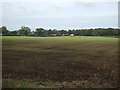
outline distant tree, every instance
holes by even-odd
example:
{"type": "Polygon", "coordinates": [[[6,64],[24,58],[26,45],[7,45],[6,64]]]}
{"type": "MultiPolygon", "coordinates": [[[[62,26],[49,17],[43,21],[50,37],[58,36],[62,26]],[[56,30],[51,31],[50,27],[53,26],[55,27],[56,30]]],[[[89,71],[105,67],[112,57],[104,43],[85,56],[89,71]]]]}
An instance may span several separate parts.
{"type": "Polygon", "coordinates": [[[35,35],[38,36],[44,36],[44,31],[46,31],[42,28],[37,28],[35,32],[35,35]]]}
{"type": "Polygon", "coordinates": [[[32,30],[28,27],[22,26],[20,30],[19,28],[19,34],[22,36],[29,36],[31,31],[32,30]]]}
{"type": "Polygon", "coordinates": [[[119,36],[120,34],[120,29],[116,29],[112,30],[114,31],[114,36],[119,36]]]}
{"type": "Polygon", "coordinates": [[[60,31],[60,35],[64,36],[68,33],[67,32],[66,30],[60,30],[59,33],[60,31]]]}
{"type": "Polygon", "coordinates": [[[9,29],[8,31],[6,26],[2,26],[0,29],[0,32],[2,32],[3,37],[4,35],[8,35],[9,29]]]}
{"type": "Polygon", "coordinates": [[[51,36],[59,36],[60,34],[60,33],[57,29],[53,29],[51,32],[51,36]]]}
{"type": "Polygon", "coordinates": [[[91,35],[92,36],[98,36],[98,34],[97,30],[94,30],[93,28],[91,35]]]}
{"type": "Polygon", "coordinates": [[[28,35],[31,36],[35,36],[35,32],[33,31],[28,35]]]}
{"type": "Polygon", "coordinates": [[[119,31],[120,29],[110,28],[102,28],[88,29],[79,29],[67,30],[69,31],[65,30],[59,30],[55,29],[51,30],[53,29],[46,30],[42,28],[37,28],[34,33],[34,30],[32,33],[29,27],[22,26],[19,30],[11,31],[7,30],[7,27],[6,26],[2,26],[0,29],[0,32],[2,32],[2,35],[19,36],[17,35],[22,36],[46,36],[44,37],[51,36],[67,36],[73,34],[76,36],[113,36],[118,37],[118,36],[120,33],[119,31]]]}
{"type": "Polygon", "coordinates": [[[72,30],[68,30],[68,35],[74,34],[73,33],[73,31],[72,30]]]}
{"type": "Polygon", "coordinates": [[[14,30],[16,31],[9,31],[8,34],[10,36],[20,36],[19,32],[17,31],[19,30],[14,30]]]}

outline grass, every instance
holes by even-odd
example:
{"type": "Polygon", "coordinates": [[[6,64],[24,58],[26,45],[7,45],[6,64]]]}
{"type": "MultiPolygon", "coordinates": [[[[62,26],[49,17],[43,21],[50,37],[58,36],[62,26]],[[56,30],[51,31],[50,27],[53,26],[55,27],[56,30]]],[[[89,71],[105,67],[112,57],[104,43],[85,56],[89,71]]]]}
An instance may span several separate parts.
{"type": "Polygon", "coordinates": [[[8,78],[9,79],[4,79],[2,80],[6,83],[3,83],[2,88],[28,88],[29,86],[30,80],[28,84],[28,79],[27,81],[23,80],[16,80],[8,78]]]}
{"type": "Polygon", "coordinates": [[[19,87],[32,88],[61,88],[65,87],[78,88],[88,88],[92,87],[96,88],[117,87],[118,77],[117,67],[118,65],[118,38],[104,37],[28,37],[4,36],[6,37],[2,37],[3,49],[3,64],[2,62],[3,70],[3,83],[4,87],[12,87],[17,88],[16,84],[14,83],[22,83],[23,84],[19,87]],[[9,83],[13,82],[13,84],[9,83]],[[26,82],[21,82],[24,81],[26,82]]]}

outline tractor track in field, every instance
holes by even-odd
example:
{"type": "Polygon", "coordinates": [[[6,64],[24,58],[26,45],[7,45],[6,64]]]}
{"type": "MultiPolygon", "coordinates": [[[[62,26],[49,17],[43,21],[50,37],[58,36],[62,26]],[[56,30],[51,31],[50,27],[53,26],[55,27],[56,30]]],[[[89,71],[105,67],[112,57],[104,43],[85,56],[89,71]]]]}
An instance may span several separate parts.
{"type": "MultiPolygon", "coordinates": [[[[69,43],[57,44],[53,45],[50,47],[42,48],[45,49],[55,49],[65,47],[73,46],[86,45],[90,43],[92,43],[89,45],[94,44],[94,42],[81,42],[83,43],[79,42],[75,42],[77,43],[71,43],[73,44],[69,43]]],[[[104,47],[106,45],[99,45],[96,47],[101,48],[99,47],[104,47]]],[[[108,44],[111,45],[113,44],[108,44]]],[[[96,44],[97,43],[95,43],[95,44],[96,44]]]]}
{"type": "Polygon", "coordinates": [[[51,47],[43,48],[44,49],[54,49],[64,47],[68,47],[66,46],[70,47],[68,46],[74,46],[85,45],[91,42],[86,42],[82,43],[78,42],[79,43],[71,43],[73,44],[69,43],[57,44],[56,44],[51,47]]]}

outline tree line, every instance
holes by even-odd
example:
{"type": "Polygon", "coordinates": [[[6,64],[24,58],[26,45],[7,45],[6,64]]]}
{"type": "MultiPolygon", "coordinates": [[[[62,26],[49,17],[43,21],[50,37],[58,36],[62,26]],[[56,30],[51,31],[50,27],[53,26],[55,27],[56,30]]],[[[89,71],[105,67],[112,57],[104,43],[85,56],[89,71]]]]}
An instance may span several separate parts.
{"type": "Polygon", "coordinates": [[[103,28],[89,29],[79,29],[65,30],[50,29],[47,30],[43,28],[36,28],[35,31],[31,31],[31,29],[29,27],[23,26],[18,30],[16,30],[12,31],[8,30],[6,26],[2,26],[0,29],[0,31],[3,33],[0,35],[5,36],[39,36],[43,37],[54,36],[70,36],[71,34],[75,36],[118,36],[118,30],[120,29],[114,28],[103,28]]]}

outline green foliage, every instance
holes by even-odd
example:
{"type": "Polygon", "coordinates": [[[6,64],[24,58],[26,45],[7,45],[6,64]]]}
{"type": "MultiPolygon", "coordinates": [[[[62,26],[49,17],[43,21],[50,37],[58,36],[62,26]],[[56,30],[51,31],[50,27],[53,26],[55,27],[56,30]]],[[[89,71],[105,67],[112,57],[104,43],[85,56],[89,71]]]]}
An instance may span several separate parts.
{"type": "Polygon", "coordinates": [[[44,34],[44,29],[42,28],[37,28],[35,34],[37,36],[43,36],[44,34]]]}
{"type": "Polygon", "coordinates": [[[68,36],[72,34],[74,34],[76,36],[113,36],[117,37],[119,33],[119,29],[109,28],[103,28],[89,29],[80,29],[66,30],[59,30],[55,29],[51,30],[53,29],[46,30],[43,28],[36,28],[35,33],[33,30],[31,33],[31,29],[28,27],[23,26],[18,30],[12,31],[8,31],[6,27],[4,26],[0,28],[0,32],[1,30],[3,35],[12,36],[39,36],[43,37],[54,36],[68,36]]]}
{"type": "Polygon", "coordinates": [[[4,80],[4,82],[2,86],[4,88],[28,88],[29,86],[27,81],[18,80],[8,79],[6,80],[4,80]]]}
{"type": "Polygon", "coordinates": [[[2,35],[8,35],[8,32],[10,31],[8,31],[6,26],[2,26],[0,29],[0,32],[2,32],[2,35]]]}
{"type": "Polygon", "coordinates": [[[18,31],[21,36],[29,36],[29,35],[31,31],[29,27],[22,26],[20,30],[19,28],[19,31],[18,31]]]}

